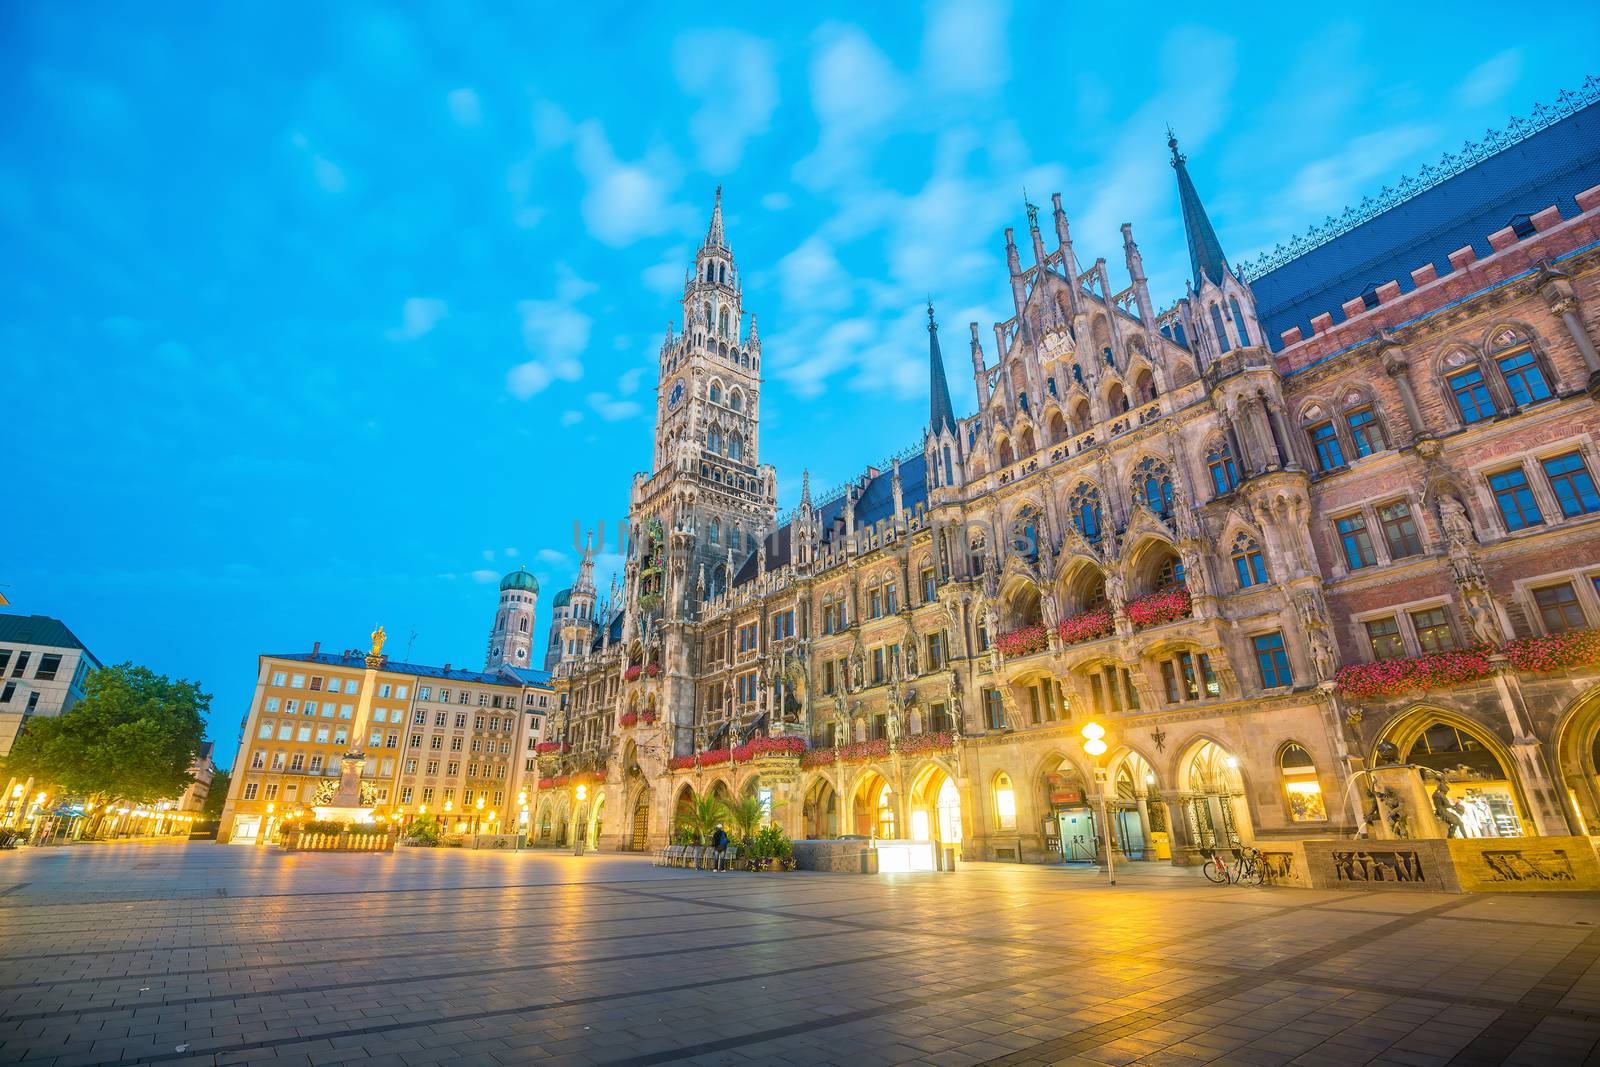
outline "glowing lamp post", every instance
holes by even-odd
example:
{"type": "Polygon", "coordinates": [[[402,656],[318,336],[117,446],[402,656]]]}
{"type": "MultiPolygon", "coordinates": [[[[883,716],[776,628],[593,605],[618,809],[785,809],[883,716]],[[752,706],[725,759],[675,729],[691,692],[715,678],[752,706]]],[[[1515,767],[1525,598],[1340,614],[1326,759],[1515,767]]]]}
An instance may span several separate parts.
{"type": "MultiPolygon", "coordinates": [[[[573,852],[575,856],[582,856],[584,852],[585,840],[585,833],[583,825],[575,818],[573,827],[574,839],[573,852]]],[[[587,785],[580,782],[575,786],[575,816],[577,812],[577,805],[583,804],[587,797],[587,785]]]]}
{"type": "Polygon", "coordinates": [[[1099,787],[1102,832],[1106,854],[1109,884],[1115,887],[1114,849],[1109,814],[1108,778],[1100,760],[1108,750],[1105,728],[1096,722],[1091,721],[1084,724],[1080,732],[1084,738],[1083,749],[1096,760],[1096,782],[1099,787]]]}

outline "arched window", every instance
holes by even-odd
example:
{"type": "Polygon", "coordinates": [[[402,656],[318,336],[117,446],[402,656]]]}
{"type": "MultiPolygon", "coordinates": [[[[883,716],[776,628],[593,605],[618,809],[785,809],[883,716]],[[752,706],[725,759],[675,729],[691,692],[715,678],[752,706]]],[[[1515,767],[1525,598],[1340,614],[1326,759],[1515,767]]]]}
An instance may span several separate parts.
{"type": "Polygon", "coordinates": [[[725,360],[729,358],[729,349],[726,342],[719,342],[718,347],[718,353],[721,358],[725,360]]]}
{"type": "MultiPolygon", "coordinates": [[[[719,310],[717,331],[720,336],[727,337],[729,334],[729,313],[728,308],[724,307],[719,310]]],[[[727,353],[724,350],[724,359],[727,353]]]]}
{"type": "Polygon", "coordinates": [[[1158,592],[1164,590],[1180,587],[1185,584],[1185,571],[1181,559],[1174,554],[1168,553],[1155,570],[1151,586],[1152,591],[1158,592]]]}
{"type": "MultiPolygon", "coordinates": [[[[722,436],[720,430],[714,427],[708,430],[707,439],[707,448],[712,451],[720,454],[722,450],[722,436]]],[[[720,471],[718,474],[718,480],[720,480],[720,471]]]]}
{"type": "Polygon", "coordinates": [[[1135,384],[1135,391],[1139,405],[1143,405],[1151,402],[1157,398],[1157,392],[1154,377],[1148,369],[1142,369],[1137,376],[1135,384]]]}
{"type": "Polygon", "coordinates": [[[1102,508],[1098,488],[1084,481],[1074,488],[1069,496],[1070,520],[1086,540],[1093,544],[1098,544],[1102,535],[1102,508]]]}
{"type": "Polygon", "coordinates": [[[1245,589],[1268,582],[1268,573],[1259,544],[1254,538],[1242,532],[1237,535],[1233,544],[1231,556],[1240,588],[1245,589]]]}
{"type": "Polygon", "coordinates": [[[1173,491],[1169,470],[1163,462],[1153,457],[1146,457],[1135,466],[1132,486],[1135,499],[1140,500],[1158,514],[1164,517],[1171,514],[1173,491]]]}
{"type": "Polygon", "coordinates": [[[1218,304],[1212,303],[1209,308],[1214,332],[1218,340],[1221,352],[1226,353],[1230,351],[1231,347],[1220,308],[1218,304]]]}
{"type": "Polygon", "coordinates": [[[708,301],[703,304],[703,316],[702,323],[709,334],[714,320],[713,315],[712,303],[708,301]]]}
{"type": "Polygon", "coordinates": [[[729,439],[728,455],[731,460],[742,460],[743,456],[743,445],[742,436],[735,432],[729,439]]]}
{"type": "Polygon", "coordinates": [[[717,270],[717,279],[720,284],[726,282],[726,266],[723,264],[719,264],[717,270]]]}
{"type": "Polygon", "coordinates": [[[881,839],[894,839],[897,835],[897,827],[894,803],[894,794],[886,783],[878,794],[876,805],[876,824],[877,836],[881,839]]]}
{"type": "Polygon", "coordinates": [[[1296,822],[1325,821],[1327,816],[1324,800],[1314,763],[1308,751],[1296,742],[1284,746],[1279,760],[1282,779],[1291,819],[1296,822]]]}
{"type": "Polygon", "coordinates": [[[977,530],[969,530],[968,539],[969,573],[974,576],[982,574],[985,566],[986,544],[986,539],[983,533],[977,530]]]}
{"type": "Polygon", "coordinates": [[[1037,508],[1028,505],[1021,510],[1012,527],[1012,548],[1014,552],[1030,560],[1037,560],[1039,551],[1040,514],[1037,508]]]}
{"type": "Polygon", "coordinates": [[[524,633],[529,632],[529,623],[528,618],[524,617],[519,620],[519,630],[524,633]]]}
{"type": "Polygon", "coordinates": [[[1107,405],[1112,416],[1129,410],[1130,404],[1121,385],[1114,383],[1107,394],[1107,405]]]}
{"type": "Polygon", "coordinates": [[[741,392],[736,389],[730,392],[729,399],[729,404],[732,410],[736,412],[741,412],[743,405],[743,400],[741,392]]]}
{"type": "Polygon", "coordinates": [[[710,523],[709,528],[709,540],[712,545],[720,544],[721,532],[721,528],[719,520],[713,518],[710,523]]]}
{"type": "Polygon", "coordinates": [[[1230,298],[1230,305],[1239,341],[1239,347],[1248,347],[1251,343],[1244,316],[1236,298],[1230,298]]]}
{"type": "Polygon", "coordinates": [[[1001,467],[1009,466],[1015,462],[1015,454],[1009,441],[1003,439],[1000,444],[998,452],[998,462],[1001,467]]]}
{"type": "Polygon", "coordinates": [[[709,283],[714,280],[714,266],[711,262],[707,262],[705,270],[705,281],[709,283]]]}
{"type": "Polygon", "coordinates": [[[1087,400],[1081,398],[1072,406],[1072,425],[1074,433],[1083,433],[1088,431],[1092,424],[1092,418],[1090,406],[1087,400]]]}
{"type": "Polygon", "coordinates": [[[1229,446],[1225,438],[1218,438],[1207,451],[1206,462],[1213,489],[1216,496],[1226,495],[1234,490],[1239,484],[1238,470],[1229,446]]]}
{"type": "Polygon", "coordinates": [[[1008,774],[1001,772],[994,778],[993,795],[996,828],[1002,830],[1015,830],[1017,826],[1017,814],[1015,790],[1008,774]]]}
{"type": "Polygon", "coordinates": [[[712,403],[720,403],[722,398],[722,390],[720,386],[717,382],[712,382],[709,391],[709,398],[712,403]]]}

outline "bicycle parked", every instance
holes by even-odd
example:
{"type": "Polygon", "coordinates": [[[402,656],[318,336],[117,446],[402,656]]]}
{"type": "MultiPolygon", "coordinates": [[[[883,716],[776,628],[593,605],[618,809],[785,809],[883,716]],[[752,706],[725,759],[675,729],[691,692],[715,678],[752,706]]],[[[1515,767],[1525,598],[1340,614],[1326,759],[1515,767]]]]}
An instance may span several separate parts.
{"type": "Polygon", "coordinates": [[[1260,851],[1251,846],[1230,849],[1235,861],[1231,868],[1224,857],[1214,848],[1202,848],[1201,852],[1205,859],[1202,870],[1208,880],[1216,884],[1232,884],[1254,886],[1261,885],[1265,878],[1265,862],[1260,851]]]}

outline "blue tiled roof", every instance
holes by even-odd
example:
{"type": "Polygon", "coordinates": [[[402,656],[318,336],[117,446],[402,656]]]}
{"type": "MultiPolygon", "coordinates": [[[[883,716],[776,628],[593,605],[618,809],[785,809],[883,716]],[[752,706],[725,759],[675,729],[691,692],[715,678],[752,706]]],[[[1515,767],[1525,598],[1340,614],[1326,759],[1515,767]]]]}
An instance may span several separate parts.
{"type": "MultiPolygon", "coordinates": [[[[859,529],[890,518],[894,511],[893,486],[893,465],[873,474],[855,503],[855,526],[859,529]]],[[[902,505],[908,512],[927,501],[926,454],[918,453],[900,462],[902,505]]],[[[763,542],[768,570],[786,565],[792,558],[792,523],[785,523],[763,542]]],[[[821,537],[825,542],[843,534],[846,493],[823,502],[819,507],[821,537]]],[[[753,552],[737,570],[733,584],[737,586],[753,579],[757,574],[756,558],[753,552]]]]}
{"type": "Polygon", "coordinates": [[[81,650],[96,667],[100,666],[99,662],[86,647],[64,623],[52,617],[32,615],[0,614],[0,643],[28,644],[56,648],[73,648],[81,650]]]}
{"type": "MultiPolygon", "coordinates": [[[[449,670],[439,667],[386,660],[380,669],[389,672],[451,681],[493,685],[536,685],[549,687],[549,676],[548,672],[506,667],[503,673],[489,673],[453,668],[449,670]],[[529,680],[537,676],[541,681],[529,680]]],[[[340,654],[318,652],[305,653],[276,654],[268,658],[298,661],[354,669],[364,669],[366,665],[364,653],[340,654]]]]}
{"type": "Polygon", "coordinates": [[[1282,348],[1280,333],[1297,325],[1309,336],[1312,317],[1331,312],[1336,323],[1344,320],[1340,305],[1379,285],[1396,280],[1404,293],[1414,289],[1409,272],[1432,262],[1442,275],[1449,272],[1448,254],[1470,244],[1481,257],[1491,254],[1487,235],[1554,204],[1566,219],[1578,213],[1574,195],[1600,184],[1600,103],[1586,107],[1498,151],[1436,185],[1398,203],[1360,225],[1251,279],[1259,318],[1272,349],[1282,348]]]}

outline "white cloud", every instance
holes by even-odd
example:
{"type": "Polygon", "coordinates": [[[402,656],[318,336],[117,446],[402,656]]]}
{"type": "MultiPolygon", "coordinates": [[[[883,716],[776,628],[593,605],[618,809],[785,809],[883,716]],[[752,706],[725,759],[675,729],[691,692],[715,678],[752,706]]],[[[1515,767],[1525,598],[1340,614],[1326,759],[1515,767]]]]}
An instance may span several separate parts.
{"type": "Polygon", "coordinates": [[[581,211],[590,235],[612,247],[624,247],[641,238],[665,232],[672,226],[676,211],[669,201],[671,186],[664,175],[675,168],[668,157],[660,155],[648,162],[624,163],[618,160],[599,123],[591,119],[576,128],[576,164],[589,185],[581,204],[581,211]]]}
{"type": "Polygon", "coordinates": [[[690,261],[692,253],[687,246],[680,245],[668,250],[661,261],[643,271],[642,280],[648,288],[660,295],[681,297],[683,291],[687,265],[690,261]]]}
{"type": "Polygon", "coordinates": [[[583,420],[583,413],[575,410],[570,410],[563,413],[560,420],[560,424],[564,427],[569,427],[577,424],[583,420]]]}
{"type": "Polygon", "coordinates": [[[674,70],[679,86],[687,95],[701,101],[688,126],[696,144],[702,166],[712,173],[725,173],[737,168],[748,140],[766,131],[778,101],[778,84],[771,45],[763,40],[734,30],[710,30],[682,34],[674,44],[674,70]]]}
{"type": "Polygon", "coordinates": [[[463,87],[447,93],[447,105],[454,121],[463,126],[478,126],[482,120],[481,107],[479,97],[473,89],[463,87]]]}
{"type": "Polygon", "coordinates": [[[602,419],[609,422],[621,421],[638,415],[643,409],[637,401],[615,399],[604,393],[594,392],[587,395],[587,400],[592,410],[602,419]]]}
{"type": "Polygon", "coordinates": [[[347,188],[348,182],[343,169],[318,151],[303,132],[295,131],[290,134],[290,142],[297,152],[309,160],[313,180],[325,191],[331,193],[341,193],[347,188]]]}
{"type": "Polygon", "coordinates": [[[1509,49],[1489,59],[1469,72],[1456,91],[1457,100],[1462,107],[1473,108],[1499,103],[1510,89],[1514,87],[1521,73],[1523,55],[1519,49],[1509,49]]]}
{"type": "Polygon", "coordinates": [[[487,569],[479,569],[471,572],[469,576],[474,580],[482,584],[488,584],[498,581],[501,576],[496,571],[487,569]]]}
{"type": "Polygon", "coordinates": [[[1337,213],[1345,205],[1359,199],[1369,184],[1392,176],[1404,161],[1437,141],[1435,131],[1426,126],[1402,124],[1351,139],[1336,155],[1306,164],[1289,181],[1283,192],[1283,199],[1288,206],[1310,217],[1337,213]]]}
{"type": "Polygon", "coordinates": [[[491,549],[485,549],[481,551],[482,558],[486,561],[492,562],[495,557],[495,552],[491,549]]]}
{"type": "Polygon", "coordinates": [[[630,396],[637,391],[646,368],[636,367],[625,371],[619,376],[617,385],[618,393],[623,396],[630,396]]]}
{"type": "Polygon", "coordinates": [[[445,301],[435,298],[413,297],[406,300],[402,306],[400,325],[385,332],[387,340],[399,342],[416,340],[428,334],[449,313],[445,301]]]}
{"type": "Polygon", "coordinates": [[[875,340],[875,323],[858,317],[834,321],[813,338],[801,336],[799,331],[792,331],[772,347],[783,353],[777,373],[799,396],[808,398],[818,396],[823,392],[830,375],[855,363],[860,352],[875,340]]]}
{"type": "Polygon", "coordinates": [[[923,81],[929,90],[935,92],[986,92],[1002,86],[1010,75],[1006,43],[1006,21],[1009,15],[1009,4],[995,0],[948,0],[936,7],[929,17],[923,41],[923,81]]]}
{"type": "Polygon", "coordinates": [[[760,202],[763,208],[769,211],[776,212],[787,210],[792,206],[792,198],[786,193],[779,191],[775,191],[764,194],[760,202]]]}
{"type": "Polygon", "coordinates": [[[509,558],[517,558],[519,555],[519,551],[516,547],[512,547],[504,549],[504,555],[509,558]]]}
{"type": "Polygon", "coordinates": [[[592,319],[580,310],[560,301],[528,301],[518,302],[524,344],[535,358],[514,367],[508,372],[507,389],[520,399],[526,399],[543,391],[555,380],[576,381],[582,376],[582,364],[577,358],[587,347],[592,326],[592,319]]]}
{"type": "Polygon", "coordinates": [[[534,201],[536,159],[530,154],[508,167],[506,178],[507,190],[511,197],[513,222],[518,228],[529,229],[537,225],[547,212],[546,208],[534,201]]]}
{"type": "Polygon", "coordinates": [[[796,179],[810,188],[826,187],[860,170],[885,125],[898,113],[908,95],[902,76],[860,28],[836,25],[823,28],[819,35],[820,44],[810,66],[810,89],[813,109],[821,130],[817,148],[793,167],[796,179]]]}
{"type": "Polygon", "coordinates": [[[565,553],[549,548],[542,548],[536,554],[536,559],[542,563],[553,566],[569,566],[569,558],[565,553]]]}
{"type": "Polygon", "coordinates": [[[780,285],[786,305],[798,311],[802,309],[810,311],[837,310],[848,306],[851,299],[851,279],[835,255],[832,246],[819,235],[813,234],[792,251],[780,259],[777,266],[780,285]]]}
{"type": "Polygon", "coordinates": [[[562,302],[573,303],[597,291],[599,286],[582,278],[576,274],[568,264],[563,262],[556,265],[557,281],[557,298],[562,302]]]}

